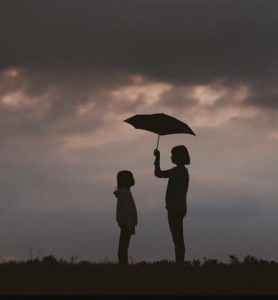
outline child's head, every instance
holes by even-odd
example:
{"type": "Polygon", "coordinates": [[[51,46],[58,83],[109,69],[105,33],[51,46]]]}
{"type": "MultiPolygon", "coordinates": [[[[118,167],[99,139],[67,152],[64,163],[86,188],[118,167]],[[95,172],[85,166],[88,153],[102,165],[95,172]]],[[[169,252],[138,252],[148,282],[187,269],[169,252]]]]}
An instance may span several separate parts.
{"type": "Polygon", "coordinates": [[[135,181],[133,175],[130,171],[126,170],[125,170],[118,172],[117,177],[117,184],[118,188],[124,187],[129,188],[135,184],[135,181]]]}
{"type": "Polygon", "coordinates": [[[171,153],[172,151],[172,155],[171,158],[173,163],[179,165],[189,165],[190,163],[190,157],[187,149],[184,145],[180,145],[172,148],[171,153]]]}

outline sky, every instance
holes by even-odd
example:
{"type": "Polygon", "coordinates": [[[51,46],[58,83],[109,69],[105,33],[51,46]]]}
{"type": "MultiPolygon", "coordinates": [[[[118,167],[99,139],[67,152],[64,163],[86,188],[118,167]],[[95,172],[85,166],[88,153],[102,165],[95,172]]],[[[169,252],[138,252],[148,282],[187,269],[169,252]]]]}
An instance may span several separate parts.
{"type": "Polygon", "coordinates": [[[191,157],[189,168],[188,212],[184,220],[186,259],[216,258],[225,261],[230,253],[242,258],[248,254],[262,258],[278,260],[277,214],[278,126],[278,20],[277,16],[278,4],[277,0],[121,0],[117,1],[109,0],[0,0],[0,7],[0,135],[0,260],[25,259],[50,255],[66,258],[77,256],[83,260],[116,260],[119,234],[115,218],[116,210],[116,199],[113,195],[118,171],[127,169],[133,172],[136,182],[132,190],[138,212],[139,223],[130,245],[129,254],[134,261],[174,259],[174,250],[168,226],[164,199],[167,181],[154,177],[153,154],[157,136],[149,132],[136,129],[122,121],[136,114],[167,113],[187,123],[197,136],[180,134],[160,137],[161,165],[163,169],[172,167],[170,153],[173,146],[183,144],[187,146],[191,157]]]}

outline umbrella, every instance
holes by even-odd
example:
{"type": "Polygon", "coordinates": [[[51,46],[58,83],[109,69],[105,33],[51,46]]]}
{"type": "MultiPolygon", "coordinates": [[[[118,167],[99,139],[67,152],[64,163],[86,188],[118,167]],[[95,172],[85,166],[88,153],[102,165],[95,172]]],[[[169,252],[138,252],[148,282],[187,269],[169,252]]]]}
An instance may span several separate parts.
{"type": "Polygon", "coordinates": [[[123,121],[130,124],[136,128],[136,129],[140,129],[149,131],[158,134],[157,149],[159,143],[159,139],[161,135],[167,135],[172,134],[185,133],[195,135],[195,134],[189,126],[183,122],[173,117],[163,113],[159,113],[155,114],[147,114],[135,115],[123,121]]]}

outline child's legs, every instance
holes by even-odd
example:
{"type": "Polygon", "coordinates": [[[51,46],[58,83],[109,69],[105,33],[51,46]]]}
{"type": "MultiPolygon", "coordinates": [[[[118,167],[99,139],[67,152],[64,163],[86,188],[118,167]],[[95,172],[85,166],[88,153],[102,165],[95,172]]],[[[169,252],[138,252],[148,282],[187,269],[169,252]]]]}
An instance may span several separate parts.
{"type": "Polygon", "coordinates": [[[130,231],[124,228],[121,229],[121,230],[119,242],[118,255],[119,263],[126,264],[128,263],[128,249],[131,236],[132,235],[130,231]]]}

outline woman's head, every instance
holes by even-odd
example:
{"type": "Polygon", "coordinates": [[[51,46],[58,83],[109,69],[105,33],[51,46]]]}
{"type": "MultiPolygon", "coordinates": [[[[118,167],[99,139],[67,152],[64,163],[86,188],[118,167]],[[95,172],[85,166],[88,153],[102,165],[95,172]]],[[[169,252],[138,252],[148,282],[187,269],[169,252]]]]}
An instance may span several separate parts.
{"type": "Polygon", "coordinates": [[[118,172],[117,177],[117,184],[118,188],[124,187],[129,188],[135,184],[135,181],[133,175],[130,171],[126,170],[125,170],[118,172]]]}
{"type": "Polygon", "coordinates": [[[190,157],[187,149],[184,145],[180,145],[172,148],[171,153],[172,151],[172,157],[171,155],[172,162],[176,164],[189,165],[190,163],[190,157]]]}

